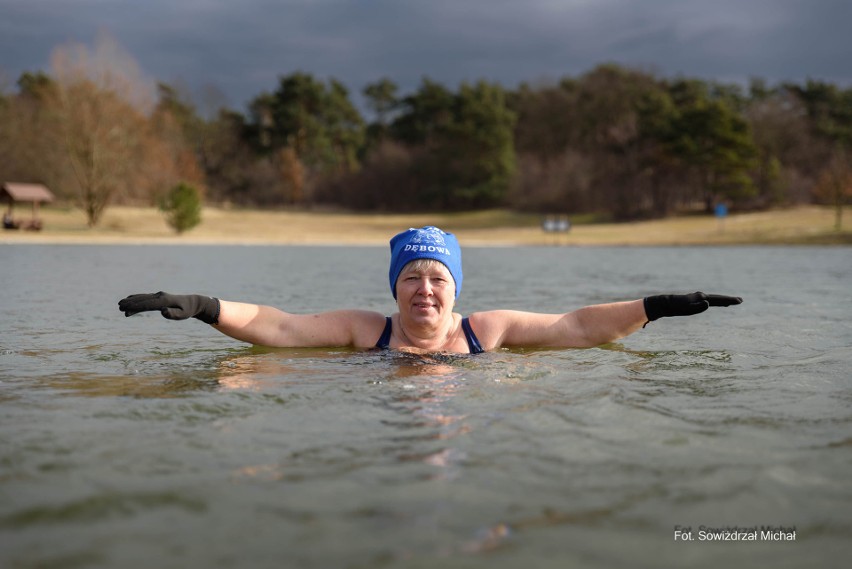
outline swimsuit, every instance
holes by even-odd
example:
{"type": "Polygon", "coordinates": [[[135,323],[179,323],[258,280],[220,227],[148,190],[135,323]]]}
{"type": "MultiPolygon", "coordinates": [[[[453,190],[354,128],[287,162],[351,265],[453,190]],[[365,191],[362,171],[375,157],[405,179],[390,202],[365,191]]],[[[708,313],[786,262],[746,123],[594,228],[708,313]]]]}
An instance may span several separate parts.
{"type": "MultiPolygon", "coordinates": [[[[462,328],[471,354],[476,354],[485,352],[478,340],[469,323],[469,319],[466,317],[462,319],[462,328]]],[[[392,317],[386,317],[386,324],[382,334],[374,347],[381,349],[388,349],[392,331],[392,317]]]]}

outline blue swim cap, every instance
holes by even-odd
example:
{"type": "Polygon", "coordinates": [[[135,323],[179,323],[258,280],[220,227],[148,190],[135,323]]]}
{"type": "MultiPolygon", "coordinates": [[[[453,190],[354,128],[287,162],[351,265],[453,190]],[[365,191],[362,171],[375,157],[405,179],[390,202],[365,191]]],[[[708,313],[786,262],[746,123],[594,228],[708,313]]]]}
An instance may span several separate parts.
{"type": "Polygon", "coordinates": [[[432,259],[440,262],[447,267],[455,282],[455,297],[457,298],[461,290],[463,278],[460,247],[456,238],[453,234],[447,233],[434,226],[428,226],[418,229],[411,228],[396,235],[390,240],[391,256],[389,275],[390,286],[394,299],[398,298],[394,287],[402,270],[409,262],[419,259],[432,259]]]}

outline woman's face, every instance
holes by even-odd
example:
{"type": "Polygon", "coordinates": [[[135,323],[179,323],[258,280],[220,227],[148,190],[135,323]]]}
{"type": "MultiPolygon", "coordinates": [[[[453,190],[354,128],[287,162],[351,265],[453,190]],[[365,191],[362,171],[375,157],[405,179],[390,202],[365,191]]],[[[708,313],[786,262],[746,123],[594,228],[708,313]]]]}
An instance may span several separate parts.
{"type": "Polygon", "coordinates": [[[400,274],[396,283],[397,303],[401,314],[414,321],[421,324],[429,324],[436,323],[452,314],[455,294],[455,283],[447,267],[438,261],[416,269],[412,263],[405,266],[400,274]]]}

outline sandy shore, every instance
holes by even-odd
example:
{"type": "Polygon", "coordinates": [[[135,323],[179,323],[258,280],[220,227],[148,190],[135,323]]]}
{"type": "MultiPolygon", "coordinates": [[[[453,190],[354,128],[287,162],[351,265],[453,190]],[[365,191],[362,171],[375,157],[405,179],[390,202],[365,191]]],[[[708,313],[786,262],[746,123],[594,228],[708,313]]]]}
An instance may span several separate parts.
{"type": "MultiPolygon", "coordinates": [[[[543,233],[540,226],[541,217],[498,210],[455,214],[392,215],[282,211],[232,210],[205,208],[201,225],[182,235],[175,234],[166,224],[161,213],[153,208],[116,207],[108,209],[98,227],[87,228],[83,211],[70,208],[43,208],[41,212],[44,228],[41,232],[7,230],[0,233],[0,244],[27,243],[63,244],[235,244],[386,245],[391,236],[402,229],[432,224],[455,233],[463,245],[479,246],[550,245],[634,245],[803,244],[852,244],[852,207],[844,210],[845,232],[834,231],[834,212],[833,208],[812,206],[766,212],[731,215],[722,221],[710,216],[695,215],[643,222],[612,224],[585,224],[575,222],[568,234],[543,233]]],[[[17,217],[26,220],[29,210],[23,208],[14,210],[17,217]]]]}

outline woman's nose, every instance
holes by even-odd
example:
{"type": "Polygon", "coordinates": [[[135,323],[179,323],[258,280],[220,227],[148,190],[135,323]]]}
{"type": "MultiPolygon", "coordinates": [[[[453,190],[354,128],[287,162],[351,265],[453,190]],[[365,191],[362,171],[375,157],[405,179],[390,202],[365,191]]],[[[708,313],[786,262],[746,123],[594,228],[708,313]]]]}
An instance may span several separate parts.
{"type": "Polygon", "coordinates": [[[428,296],[432,294],[432,285],[430,279],[424,278],[420,280],[418,289],[418,293],[425,295],[423,296],[428,296]]]}

